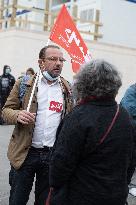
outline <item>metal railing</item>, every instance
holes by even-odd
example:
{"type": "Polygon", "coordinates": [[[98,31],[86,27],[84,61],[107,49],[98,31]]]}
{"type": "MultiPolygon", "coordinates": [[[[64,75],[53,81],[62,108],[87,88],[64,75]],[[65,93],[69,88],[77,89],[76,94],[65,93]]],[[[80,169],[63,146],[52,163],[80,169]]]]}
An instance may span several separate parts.
{"type": "MultiPolygon", "coordinates": [[[[20,5],[19,5],[17,0],[13,0],[11,5],[6,5],[5,7],[4,0],[0,0],[0,30],[6,29],[14,27],[15,28],[20,28],[34,30],[46,31],[50,31],[54,23],[56,18],[59,11],[55,12],[53,12],[49,11],[49,1],[46,1],[45,5],[45,9],[41,9],[32,7],[28,7],[20,5]],[[32,16],[36,16],[33,19],[32,16]],[[22,12],[24,12],[23,16],[22,12]],[[36,17],[36,20],[32,20],[35,19],[36,17]]],[[[81,33],[92,36],[93,40],[97,40],[98,38],[102,38],[102,34],[99,33],[99,27],[103,25],[99,21],[100,11],[96,9],[95,17],[95,21],[82,21],[81,19],[77,18],[77,8],[75,5],[73,8],[73,13],[72,17],[76,25],[77,24],[86,24],[89,29],[83,30],[79,30],[81,33]]]]}

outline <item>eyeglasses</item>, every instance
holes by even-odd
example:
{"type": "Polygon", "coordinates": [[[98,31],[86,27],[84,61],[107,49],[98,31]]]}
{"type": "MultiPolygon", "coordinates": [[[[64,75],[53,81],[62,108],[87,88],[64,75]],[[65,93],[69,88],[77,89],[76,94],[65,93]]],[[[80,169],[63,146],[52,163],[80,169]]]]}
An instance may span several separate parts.
{"type": "Polygon", "coordinates": [[[58,60],[62,63],[66,61],[64,58],[59,57],[55,57],[51,56],[52,57],[46,57],[45,60],[48,60],[52,62],[57,62],[58,60]]]}

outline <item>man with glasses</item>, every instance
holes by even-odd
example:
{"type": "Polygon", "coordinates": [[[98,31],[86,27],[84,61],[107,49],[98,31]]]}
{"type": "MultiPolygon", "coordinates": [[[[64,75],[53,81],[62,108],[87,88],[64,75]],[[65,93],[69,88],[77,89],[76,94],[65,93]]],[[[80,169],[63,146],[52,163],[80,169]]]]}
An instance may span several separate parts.
{"type": "Polygon", "coordinates": [[[15,128],[12,135],[9,146],[8,153],[8,157],[10,161],[11,165],[11,170],[9,174],[9,181],[11,188],[9,201],[9,205],[26,205],[28,201],[30,192],[31,191],[35,175],[36,175],[35,186],[35,205],[44,205],[49,190],[48,177],[48,168],[49,154],[55,141],[56,132],[59,124],[66,114],[71,111],[73,102],[72,103],[70,88],[69,83],[65,79],[60,76],[65,59],[63,58],[63,54],[59,47],[54,45],[50,45],[41,49],[38,62],[41,72],[35,91],[30,108],[30,112],[26,111],[35,78],[35,76],[27,82],[26,89],[22,100],[20,103],[19,96],[19,88],[20,80],[17,81],[4,107],[3,112],[3,117],[7,123],[15,124],[15,128]]]}

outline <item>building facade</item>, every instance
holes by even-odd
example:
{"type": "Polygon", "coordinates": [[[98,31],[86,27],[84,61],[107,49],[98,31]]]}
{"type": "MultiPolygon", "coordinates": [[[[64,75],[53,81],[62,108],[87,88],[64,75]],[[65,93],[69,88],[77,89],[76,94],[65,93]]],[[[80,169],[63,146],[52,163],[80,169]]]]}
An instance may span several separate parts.
{"type": "MultiPolygon", "coordinates": [[[[133,2],[122,0],[91,0],[63,1],[27,0],[1,0],[0,21],[0,54],[1,58],[0,63],[0,76],[2,73],[3,67],[6,63],[12,67],[12,72],[16,78],[29,67],[33,67],[36,72],[39,68],[37,63],[38,59],[39,50],[46,45],[50,32],[51,27],[49,25],[54,23],[56,17],[63,3],[65,3],[76,24],[77,24],[78,29],[83,31],[81,34],[93,58],[102,58],[116,65],[122,75],[123,85],[117,97],[119,102],[125,91],[129,85],[135,82],[136,70],[136,28],[134,22],[136,18],[136,4],[133,2]],[[80,18],[80,23],[77,19],[80,18]],[[13,2],[15,6],[13,8],[13,2]]],[[[71,60],[68,54],[64,50],[64,54],[67,61],[64,66],[63,72],[63,76],[72,82],[74,74],[71,67],[71,60]]]]}

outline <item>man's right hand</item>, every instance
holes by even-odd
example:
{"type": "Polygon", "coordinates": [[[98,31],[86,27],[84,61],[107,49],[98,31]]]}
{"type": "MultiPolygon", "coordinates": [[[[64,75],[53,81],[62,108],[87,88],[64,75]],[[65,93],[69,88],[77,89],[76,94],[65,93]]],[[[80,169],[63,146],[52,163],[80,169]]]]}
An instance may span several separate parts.
{"type": "Polygon", "coordinates": [[[20,111],[17,118],[17,122],[19,122],[23,124],[27,124],[25,125],[32,123],[36,122],[35,121],[35,118],[36,114],[35,113],[31,113],[25,110],[21,110],[23,111],[20,111]]]}

